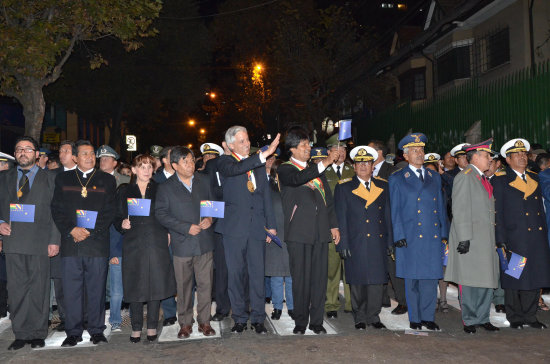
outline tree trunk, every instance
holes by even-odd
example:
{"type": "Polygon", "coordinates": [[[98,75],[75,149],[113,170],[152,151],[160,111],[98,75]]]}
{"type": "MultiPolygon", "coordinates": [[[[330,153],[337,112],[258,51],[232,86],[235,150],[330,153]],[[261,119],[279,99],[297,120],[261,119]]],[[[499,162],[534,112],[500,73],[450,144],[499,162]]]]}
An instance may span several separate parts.
{"type": "Polygon", "coordinates": [[[34,79],[25,79],[20,82],[21,94],[16,96],[16,97],[23,107],[23,113],[25,120],[25,135],[30,136],[40,143],[40,138],[45,110],[45,102],[43,94],[43,83],[34,79]]]}

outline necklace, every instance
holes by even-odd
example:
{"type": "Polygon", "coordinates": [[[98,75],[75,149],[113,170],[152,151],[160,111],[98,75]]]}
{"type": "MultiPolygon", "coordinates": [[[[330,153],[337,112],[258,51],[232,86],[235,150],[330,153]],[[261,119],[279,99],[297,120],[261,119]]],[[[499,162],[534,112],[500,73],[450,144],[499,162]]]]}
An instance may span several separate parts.
{"type": "Polygon", "coordinates": [[[21,187],[18,189],[17,194],[18,199],[22,197],[23,193],[22,190],[25,185],[26,185],[29,180],[28,175],[27,178],[21,187]]]}
{"type": "Polygon", "coordinates": [[[95,174],[97,170],[96,168],[85,185],[83,185],[79,177],[76,169],[75,168],[75,173],[79,182],[81,185],[82,186],[81,195],[84,198],[86,198],[88,194],[87,191],[87,186],[95,174]]]}

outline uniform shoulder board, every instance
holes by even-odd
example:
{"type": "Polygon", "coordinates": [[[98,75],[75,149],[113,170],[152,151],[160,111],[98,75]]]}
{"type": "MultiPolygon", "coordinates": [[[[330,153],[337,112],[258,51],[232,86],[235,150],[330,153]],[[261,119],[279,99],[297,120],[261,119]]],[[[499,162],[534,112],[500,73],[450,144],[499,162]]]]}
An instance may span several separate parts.
{"type": "Polygon", "coordinates": [[[338,184],[342,184],[348,182],[352,180],[352,178],[346,178],[341,180],[340,181],[339,179],[338,184]]]}
{"type": "Polygon", "coordinates": [[[467,174],[470,173],[472,171],[471,168],[469,168],[463,172],[465,173],[463,174],[467,174]]]}
{"type": "Polygon", "coordinates": [[[386,179],[376,176],[373,178],[386,182],[388,182],[386,179]]]}
{"type": "Polygon", "coordinates": [[[506,175],[506,171],[497,171],[496,173],[495,171],[495,176],[504,176],[506,175]]]}
{"type": "Polygon", "coordinates": [[[526,171],[532,174],[537,175],[538,175],[538,173],[528,169],[526,169],[526,171]]]}
{"type": "Polygon", "coordinates": [[[391,173],[392,174],[394,174],[402,170],[402,168],[398,168],[398,169],[391,173]]]}

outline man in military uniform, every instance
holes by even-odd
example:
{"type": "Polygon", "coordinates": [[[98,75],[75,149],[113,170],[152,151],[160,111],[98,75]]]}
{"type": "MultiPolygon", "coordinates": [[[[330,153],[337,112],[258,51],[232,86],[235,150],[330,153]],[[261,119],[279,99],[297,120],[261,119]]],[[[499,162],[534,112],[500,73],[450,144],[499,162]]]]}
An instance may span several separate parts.
{"type": "Polygon", "coordinates": [[[476,326],[480,326],[489,331],[498,331],[496,327],[491,324],[489,320],[493,289],[497,288],[499,271],[498,264],[498,259],[495,249],[495,234],[494,223],[495,215],[493,189],[484,173],[490,167],[492,138],[481,143],[464,147],[469,165],[455,176],[453,191],[453,219],[450,230],[448,263],[445,275],[445,281],[459,283],[460,300],[462,317],[465,332],[472,334],[476,332],[476,326]]]}
{"type": "Polygon", "coordinates": [[[114,176],[118,187],[122,184],[126,184],[130,182],[130,177],[125,175],[120,174],[116,169],[120,156],[114,149],[107,145],[103,145],[96,151],[96,156],[99,160],[100,168],[103,172],[110,174],[114,176]]]}
{"type": "Polygon", "coordinates": [[[15,158],[5,153],[0,152],[0,171],[7,170],[14,164],[15,158]]]}
{"type": "Polygon", "coordinates": [[[542,195],[537,174],[527,170],[527,153],[531,147],[525,139],[513,139],[504,144],[500,151],[508,165],[504,173],[498,173],[493,179],[494,194],[496,201],[496,229],[495,233],[497,246],[505,248],[509,253],[513,252],[527,259],[519,280],[501,271],[501,283],[505,293],[506,316],[511,328],[520,329],[525,325],[541,329],[547,326],[539,322],[536,316],[540,288],[550,287],[550,254],[542,195]]]}
{"type": "Polygon", "coordinates": [[[326,148],[320,147],[315,147],[311,149],[310,156],[310,161],[317,164],[319,163],[328,157],[328,153],[326,148]]]}
{"type": "Polygon", "coordinates": [[[154,172],[156,172],[162,165],[161,157],[161,153],[163,149],[163,147],[158,145],[152,145],[150,148],[150,154],[155,160],[154,172]]]}
{"type": "Polygon", "coordinates": [[[414,133],[406,136],[400,141],[398,147],[402,150],[408,166],[392,174],[389,179],[393,233],[396,262],[396,275],[405,279],[405,286],[410,328],[414,330],[419,330],[424,326],[430,330],[439,330],[439,326],[434,321],[438,279],[443,277],[442,264],[443,245],[441,240],[446,240],[448,231],[444,200],[441,187],[441,179],[439,174],[423,168],[424,156],[424,148],[427,138],[423,133],[414,133]]]}
{"type": "MultiPolygon", "coordinates": [[[[339,298],[339,287],[341,278],[344,282],[344,292],[345,304],[344,308],[345,312],[351,312],[351,306],[349,285],[346,284],[345,273],[343,267],[343,261],[340,255],[336,250],[335,243],[330,241],[328,251],[328,272],[327,289],[325,305],[326,314],[328,318],[336,318],[340,307],[339,298]]],[[[338,159],[327,168],[325,174],[332,193],[334,193],[335,186],[340,180],[344,180],[354,177],[354,172],[353,167],[345,162],[346,158],[346,143],[338,141],[338,133],[327,139],[328,155],[338,155],[338,159]]]]}
{"type": "Polygon", "coordinates": [[[387,181],[378,177],[372,177],[373,162],[378,155],[375,149],[367,146],[358,146],[351,151],[350,156],[354,162],[355,176],[351,179],[341,180],[335,189],[335,209],[338,219],[341,237],[337,250],[345,259],[346,279],[350,287],[355,329],[364,330],[367,325],[376,329],[386,328],[379,317],[381,311],[384,285],[388,281],[387,267],[387,249],[392,243],[391,222],[388,186],[387,181]]]}

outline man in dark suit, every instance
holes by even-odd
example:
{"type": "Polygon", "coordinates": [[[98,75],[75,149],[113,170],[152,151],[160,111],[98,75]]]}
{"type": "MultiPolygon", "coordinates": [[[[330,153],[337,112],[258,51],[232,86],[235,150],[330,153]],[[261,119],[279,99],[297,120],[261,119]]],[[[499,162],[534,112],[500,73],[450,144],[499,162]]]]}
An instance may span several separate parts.
{"type": "Polygon", "coordinates": [[[2,248],[6,255],[8,302],[15,340],[7,350],[16,350],[22,348],[26,343],[30,343],[32,348],[43,347],[48,331],[49,299],[50,293],[50,257],[59,253],[59,233],[53,224],[51,213],[49,207],[53,195],[55,174],[39,168],[36,162],[39,155],[37,142],[32,137],[21,137],[16,141],[15,156],[19,167],[0,173],[0,233],[3,237],[2,248]],[[20,208],[34,208],[34,218],[28,222],[12,221],[10,211],[20,208]]]}
{"type": "Polygon", "coordinates": [[[383,284],[387,282],[388,276],[386,267],[388,247],[393,243],[392,239],[388,184],[386,180],[379,177],[372,178],[373,161],[378,157],[377,150],[367,146],[357,146],[351,151],[350,156],[354,162],[355,176],[347,181],[341,181],[335,188],[335,204],[341,235],[341,240],[338,246],[338,250],[345,258],[346,278],[350,285],[352,306],[356,329],[365,330],[367,325],[376,329],[382,329],[386,326],[380,322],[379,315],[382,307],[383,293],[383,284]]]}
{"type": "Polygon", "coordinates": [[[497,173],[492,182],[494,189],[496,217],[495,236],[497,247],[502,247],[508,250],[508,259],[512,251],[527,259],[521,276],[517,279],[501,271],[501,285],[505,292],[505,300],[506,316],[511,328],[520,329],[525,325],[539,329],[545,329],[546,325],[538,321],[536,316],[540,289],[550,286],[550,253],[542,194],[537,174],[527,169],[528,163],[527,153],[531,147],[525,139],[511,139],[501,147],[500,154],[505,157],[508,165],[504,173],[497,173]]]}
{"type": "Polygon", "coordinates": [[[195,162],[193,152],[185,147],[179,146],[172,148],[170,157],[172,165],[176,173],[158,188],[155,211],[158,221],[170,231],[178,298],[177,304],[180,328],[177,338],[188,338],[192,332],[193,316],[193,282],[196,281],[198,330],[206,336],[216,335],[210,324],[212,282],[213,276],[213,256],[214,240],[211,217],[200,218],[200,206],[201,200],[213,200],[208,178],[195,171],[195,162]]]}
{"type": "Polygon", "coordinates": [[[310,147],[308,133],[302,128],[296,127],[289,130],[285,140],[286,148],[292,153],[289,162],[283,163],[278,169],[278,173],[282,196],[284,216],[285,241],[288,249],[290,268],[293,284],[295,334],[304,334],[309,322],[309,328],[317,334],[326,333],[323,323],[324,307],[327,286],[328,256],[328,244],[332,239],[337,246],[340,238],[332,194],[327,180],[324,175],[324,170],[340,156],[335,152],[319,163],[306,164],[310,157],[310,147]]]}
{"type": "MultiPolygon", "coordinates": [[[[396,270],[395,259],[392,255],[388,255],[387,260],[387,265],[389,276],[396,300],[398,304],[395,309],[393,309],[391,313],[395,315],[399,315],[407,313],[407,309],[404,280],[396,276],[396,270]]],[[[384,160],[387,153],[387,146],[382,141],[376,140],[371,140],[368,144],[368,146],[376,150],[377,154],[376,159],[373,163],[372,177],[379,177],[387,181],[390,175],[399,169],[384,160]]],[[[388,292],[388,284],[384,284],[383,305],[385,307],[390,307],[390,298],[388,292]]]]}
{"type": "Polygon", "coordinates": [[[170,163],[170,152],[173,147],[169,146],[162,149],[159,155],[159,158],[162,164],[162,166],[154,173],[153,178],[159,184],[164,182],[174,174],[175,172],[170,163]]]}
{"type": "Polygon", "coordinates": [[[245,294],[247,284],[250,298],[250,321],[257,334],[268,332],[264,326],[265,312],[264,261],[266,236],[265,228],[269,230],[272,234],[276,234],[276,224],[265,166],[266,158],[274,153],[279,142],[280,135],[277,136],[266,151],[249,156],[250,150],[250,143],[246,129],[240,126],[233,126],[225,133],[225,141],[232,154],[221,156],[218,162],[219,173],[222,179],[223,195],[225,203],[225,217],[216,224],[216,231],[222,234],[228,272],[228,289],[233,318],[235,323],[231,331],[239,333],[245,329],[249,317],[245,294]]]}
{"type": "Polygon", "coordinates": [[[115,202],[116,182],[114,177],[95,168],[96,159],[93,147],[89,141],[80,140],[76,143],[77,151],[76,159],[77,169],[57,174],[54,195],[51,206],[53,218],[61,234],[61,262],[65,309],[65,329],[67,336],[61,346],[74,346],[82,340],[83,324],[83,290],[86,289],[86,304],[88,325],[87,330],[91,337],[90,341],[96,344],[107,341],[103,333],[105,326],[105,290],[108,265],[110,239],[108,230],[115,216],[115,202]],[[82,216],[97,213],[95,224],[87,228],[77,226],[77,211],[82,216]]]}

